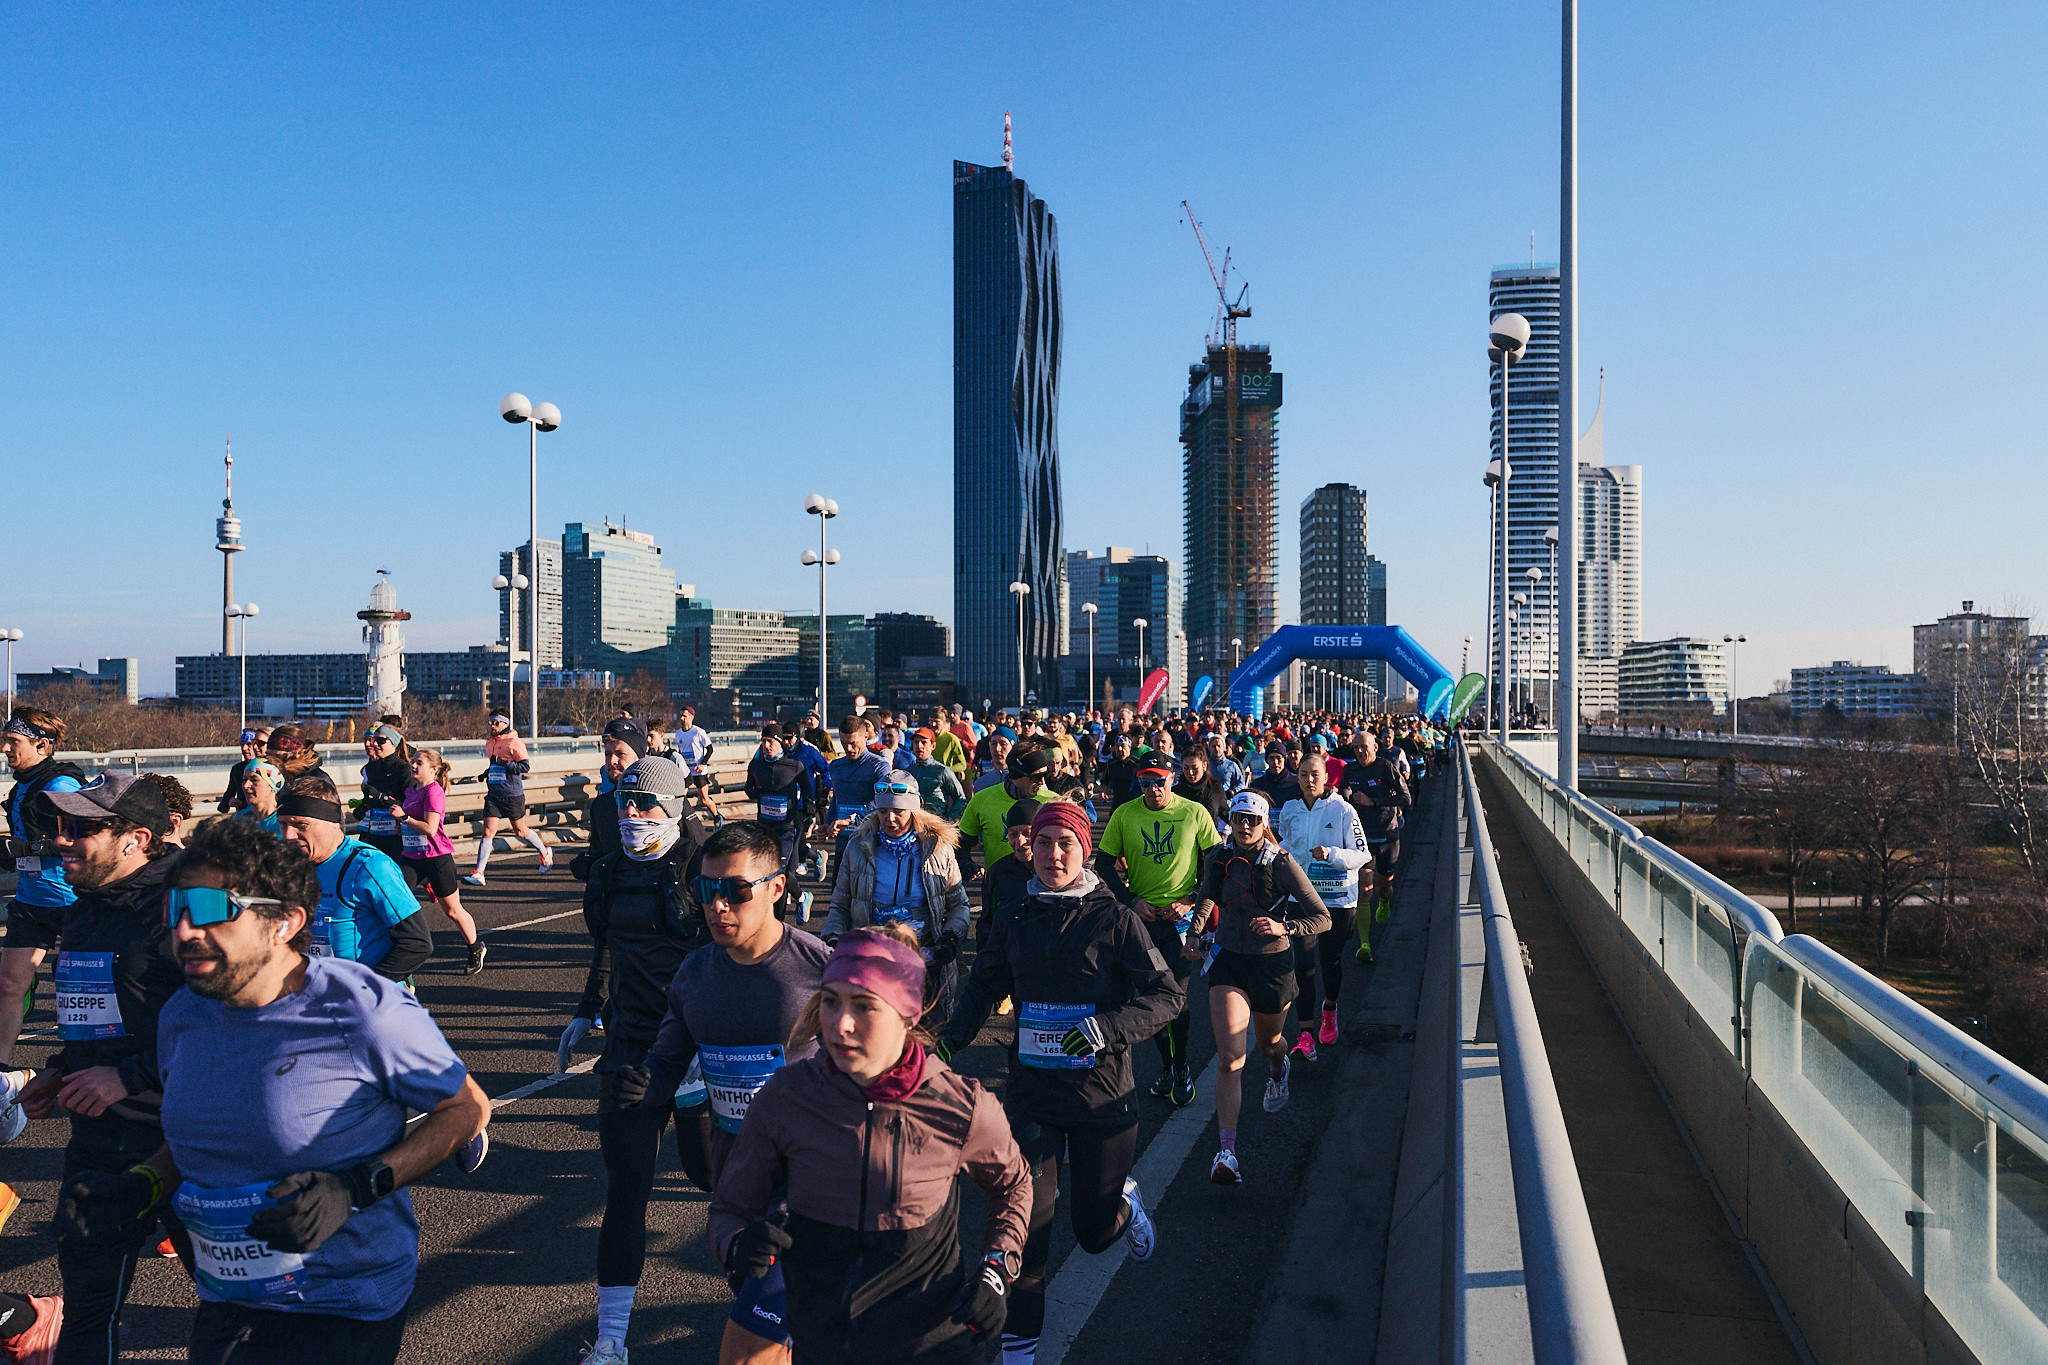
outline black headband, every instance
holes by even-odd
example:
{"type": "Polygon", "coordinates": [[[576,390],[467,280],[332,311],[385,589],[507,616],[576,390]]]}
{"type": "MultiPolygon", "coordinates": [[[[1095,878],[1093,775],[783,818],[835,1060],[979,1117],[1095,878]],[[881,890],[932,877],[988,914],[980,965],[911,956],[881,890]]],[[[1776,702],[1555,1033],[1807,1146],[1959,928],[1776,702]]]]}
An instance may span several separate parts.
{"type": "Polygon", "coordinates": [[[288,793],[280,796],[277,802],[276,813],[280,819],[294,817],[309,818],[341,825],[344,811],[338,802],[296,793],[288,793]]]}
{"type": "Polygon", "coordinates": [[[55,742],[56,735],[27,720],[17,717],[11,717],[0,729],[0,733],[17,734],[37,740],[55,742]]]}

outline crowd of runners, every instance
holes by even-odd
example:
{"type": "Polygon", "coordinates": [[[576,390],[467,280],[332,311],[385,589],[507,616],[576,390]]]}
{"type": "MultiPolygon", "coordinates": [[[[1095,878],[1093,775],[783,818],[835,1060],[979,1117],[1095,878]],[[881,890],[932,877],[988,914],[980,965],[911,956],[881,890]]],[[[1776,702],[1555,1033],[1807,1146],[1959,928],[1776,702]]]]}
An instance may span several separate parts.
{"type": "MultiPolygon", "coordinates": [[[[1046,1281],[1059,1194],[1080,1252],[1150,1258],[1164,1235],[1132,1174],[1142,1105],[1191,1106],[1190,1028],[1205,1013],[1217,1051],[1215,1184],[1239,1183],[1244,1065],[1258,1051],[1266,1113],[1288,1105],[1292,1072],[1337,1044],[1345,960],[1367,964],[1392,913],[1404,826],[1443,735],[1412,715],[1142,716],[1131,711],[977,716],[957,707],[924,715],[850,713],[828,732],[816,714],[762,728],[744,767],[744,806],[713,805],[712,740],[686,709],[673,728],[622,714],[602,732],[603,767],[560,881],[590,936],[585,990],[546,1026],[562,1072],[593,1049],[605,1197],[585,1365],[625,1365],[663,1141],[671,1122],[683,1175],[710,1195],[709,1241],[733,1288],[720,1361],[1033,1361],[1046,1313],[1046,1281]],[[1005,1048],[1008,1074],[993,1090],[949,1065],[979,1040],[1005,1048]],[[985,1192],[986,1225],[963,1242],[957,1176],[985,1192]],[[1150,1039],[1161,1064],[1141,1097],[1131,1058],[1150,1039]]],[[[63,759],[64,720],[22,705],[4,723],[6,853],[17,880],[0,943],[0,1145],[36,1121],[69,1126],[52,1227],[62,1295],[0,1294],[0,1358],[67,1364],[118,1359],[121,1311],[139,1256],[176,1255],[200,1297],[189,1359],[208,1362],[389,1362],[399,1357],[420,1248],[408,1187],[450,1160],[473,1172],[488,1158],[490,1105],[414,988],[434,950],[430,908],[461,935],[463,972],[484,973],[487,953],[460,889],[481,886],[502,829],[556,868],[555,849],[524,800],[533,756],[506,716],[493,715],[482,761],[483,815],[471,868],[457,866],[450,761],[383,716],[344,767],[296,726],[250,730],[214,810],[194,820],[192,795],[174,777],[86,772],[63,759]],[[46,990],[55,998],[57,1048],[37,1069],[11,1069],[24,1022],[46,990]]],[[[0,1184],[0,1226],[20,1202],[0,1184]]]]}

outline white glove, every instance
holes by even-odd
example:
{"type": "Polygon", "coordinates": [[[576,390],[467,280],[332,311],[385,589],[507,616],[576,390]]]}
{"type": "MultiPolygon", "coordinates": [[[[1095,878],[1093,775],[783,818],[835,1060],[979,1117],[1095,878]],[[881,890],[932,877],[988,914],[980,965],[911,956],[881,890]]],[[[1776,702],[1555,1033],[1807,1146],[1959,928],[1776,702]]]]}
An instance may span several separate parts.
{"type": "Polygon", "coordinates": [[[593,1023],[591,1019],[579,1016],[572,1019],[561,1035],[558,1045],[558,1073],[567,1072],[570,1067],[574,1050],[577,1045],[591,1030],[593,1023]]]}

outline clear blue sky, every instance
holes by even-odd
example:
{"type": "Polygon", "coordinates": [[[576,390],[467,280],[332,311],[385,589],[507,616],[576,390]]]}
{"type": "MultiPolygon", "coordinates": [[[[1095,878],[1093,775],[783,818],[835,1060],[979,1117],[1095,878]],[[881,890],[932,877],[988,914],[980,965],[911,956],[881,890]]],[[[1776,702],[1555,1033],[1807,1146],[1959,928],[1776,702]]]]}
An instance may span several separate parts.
{"type": "MultiPolygon", "coordinates": [[[[235,435],[243,595],[262,603],[253,648],[351,649],[375,568],[394,572],[417,648],[456,648],[495,637],[495,552],[525,535],[524,437],[494,415],[507,389],[559,403],[566,425],[543,441],[543,528],[609,515],[654,533],[682,578],[722,605],[799,608],[814,598],[801,496],[818,489],[842,502],[835,607],[950,614],[950,160],[997,160],[1002,111],[1015,112],[1018,167],[1060,219],[1067,327],[1061,421],[1070,545],[1181,551],[1176,403],[1215,301],[1178,201],[1187,197],[1252,285],[1248,339],[1270,342],[1287,382],[1281,429],[1284,614],[1294,611],[1295,507],[1310,488],[1337,478],[1369,487],[1373,549],[1390,564],[1390,612],[1450,664],[1483,622],[1486,271],[1497,262],[1556,255],[1556,6],[1552,4],[1307,6],[1204,21],[1184,6],[751,6],[12,7],[0,117],[9,290],[0,357],[8,417],[0,441],[15,511],[0,622],[27,630],[20,668],[137,654],[148,690],[169,690],[172,655],[216,648],[219,556],[211,550],[223,434],[235,435]]],[[[1835,656],[1910,665],[1910,627],[1958,604],[2048,603],[2042,584],[2048,223],[2048,12],[2036,5],[1639,6],[1589,0],[1581,20],[1585,405],[1608,370],[1607,458],[1646,466],[1646,632],[1749,635],[1742,690],[1835,656]]]]}

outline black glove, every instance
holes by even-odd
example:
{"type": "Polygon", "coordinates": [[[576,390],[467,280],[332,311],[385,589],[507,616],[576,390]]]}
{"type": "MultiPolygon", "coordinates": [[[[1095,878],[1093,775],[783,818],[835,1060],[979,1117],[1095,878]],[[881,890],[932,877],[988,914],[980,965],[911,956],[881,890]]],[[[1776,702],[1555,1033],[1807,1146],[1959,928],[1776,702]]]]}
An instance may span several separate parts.
{"type": "Polygon", "coordinates": [[[835,948],[840,936],[837,934],[825,934],[821,936],[824,943],[828,948],[835,948]]]}
{"type": "Polygon", "coordinates": [[[81,1171],[61,1188],[55,1222],[59,1242],[73,1246],[135,1234],[139,1226],[162,1201],[163,1183],[151,1168],[137,1166],[118,1173],[81,1171]]]}
{"type": "Polygon", "coordinates": [[[614,1102],[618,1108],[632,1108],[640,1105],[646,1097],[651,1077],[649,1069],[642,1066],[626,1066],[613,1073],[611,1082],[614,1092],[614,1102]]]}
{"type": "Polygon", "coordinates": [[[341,1228],[355,1210],[372,1202],[366,1176],[358,1180],[355,1172],[308,1171],[292,1174],[271,1185],[266,1192],[278,1204],[255,1213],[249,1224],[249,1236],[282,1253],[307,1253],[316,1249],[341,1228]]]}
{"type": "Polygon", "coordinates": [[[735,1238],[728,1252],[727,1269],[731,1275],[758,1278],[764,1277],[780,1255],[792,1245],[792,1238],[781,1226],[764,1219],[757,1219],[747,1225],[735,1238]]]}
{"type": "Polygon", "coordinates": [[[940,968],[952,963],[959,955],[961,940],[958,934],[950,930],[941,934],[937,943],[932,950],[930,961],[930,967],[940,968]]]}
{"type": "Polygon", "coordinates": [[[992,1261],[984,1261],[977,1272],[965,1281],[951,1309],[950,1321],[966,1326],[974,1335],[985,1338],[1000,1331],[1006,1321],[1008,1279],[999,1265],[992,1261]]]}

